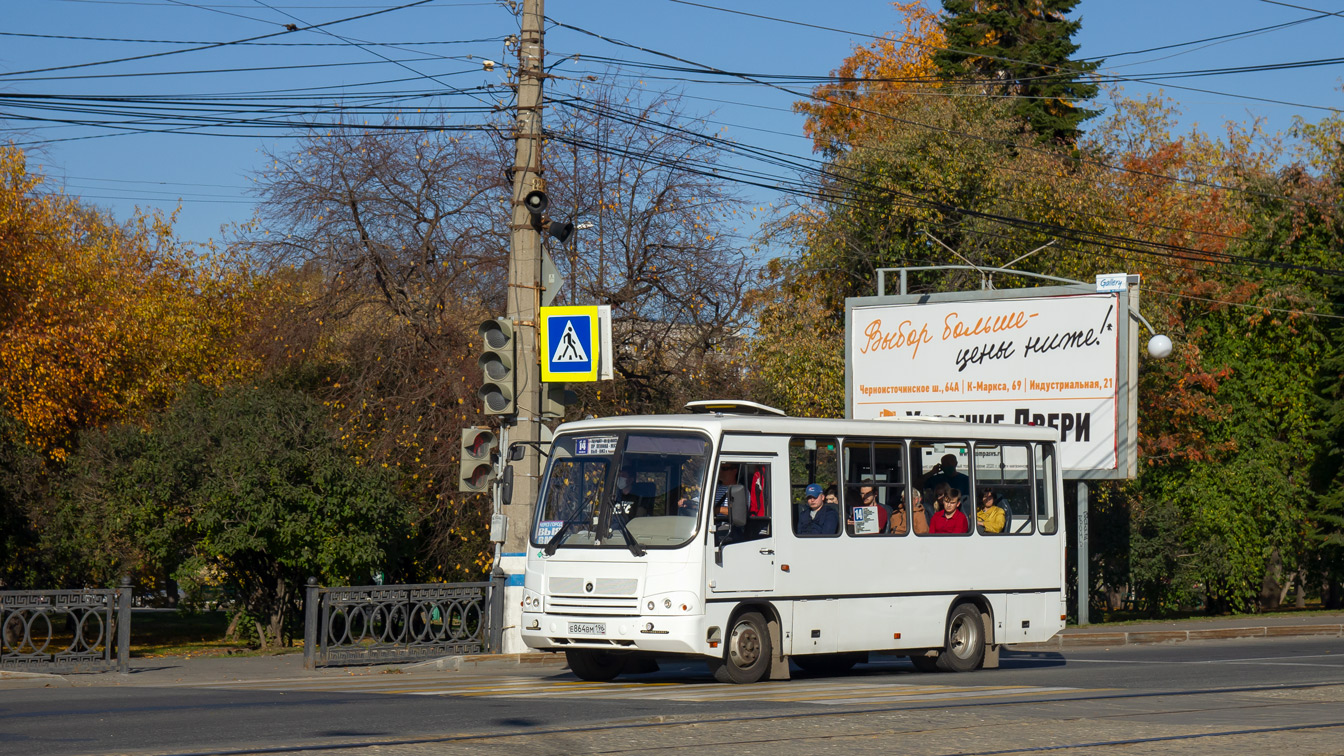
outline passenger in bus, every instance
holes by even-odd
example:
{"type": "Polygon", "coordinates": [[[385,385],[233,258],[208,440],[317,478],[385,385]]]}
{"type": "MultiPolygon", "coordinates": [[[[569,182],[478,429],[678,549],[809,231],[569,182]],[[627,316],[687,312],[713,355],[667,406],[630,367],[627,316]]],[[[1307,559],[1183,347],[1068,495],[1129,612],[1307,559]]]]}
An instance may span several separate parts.
{"type": "Polygon", "coordinates": [[[939,509],[933,516],[929,526],[929,534],[964,534],[969,532],[969,522],[966,516],[960,509],[961,499],[961,492],[957,489],[949,486],[947,491],[940,496],[939,503],[939,509]]]}
{"type": "Polygon", "coordinates": [[[930,519],[941,510],[943,500],[952,489],[946,482],[940,482],[927,491],[925,499],[930,504],[927,508],[930,519]]]}
{"type": "Polygon", "coordinates": [[[940,464],[933,467],[929,472],[924,481],[924,488],[936,487],[941,483],[945,483],[961,492],[962,497],[969,498],[971,494],[970,483],[967,475],[957,471],[957,457],[953,454],[946,454],[941,459],[940,464]]]}
{"type": "MultiPolygon", "coordinates": [[[[722,464],[719,470],[717,484],[711,502],[719,507],[716,512],[726,518],[727,514],[727,504],[728,488],[736,483],[738,470],[736,464],[722,464]]],[[[702,495],[696,486],[689,495],[679,497],[677,503],[677,514],[685,516],[697,516],[700,510],[702,495]]]]}
{"type": "Polygon", "coordinates": [[[725,463],[720,466],[713,502],[718,516],[725,519],[729,517],[728,504],[729,487],[737,484],[738,476],[738,465],[725,463]]]}
{"type": "Polygon", "coordinates": [[[907,507],[904,500],[904,491],[900,490],[900,500],[891,516],[887,532],[898,535],[905,535],[908,527],[913,523],[914,532],[918,535],[927,534],[929,529],[927,516],[922,500],[922,495],[918,488],[913,489],[911,506],[907,507]]]}
{"type": "Polygon", "coordinates": [[[840,506],[840,501],[838,495],[838,490],[836,485],[830,485],[825,492],[826,504],[839,510],[840,506]]]}
{"type": "Polygon", "coordinates": [[[872,483],[864,482],[859,485],[857,499],[848,505],[848,513],[847,524],[851,532],[857,535],[866,534],[878,534],[886,531],[890,518],[890,511],[879,502],[878,495],[876,488],[872,483]],[[875,508],[875,514],[877,521],[877,529],[861,532],[859,526],[862,522],[861,518],[863,508],[875,508]]]}
{"type": "Polygon", "coordinates": [[[804,490],[806,505],[799,513],[796,531],[798,535],[833,535],[838,533],[839,527],[839,519],[836,511],[825,505],[825,495],[821,485],[814,483],[809,483],[804,490]]]}
{"type": "Polygon", "coordinates": [[[978,525],[982,533],[1002,533],[1005,526],[1005,511],[995,503],[995,497],[993,491],[987,488],[981,491],[980,499],[978,503],[976,516],[978,525]]]}

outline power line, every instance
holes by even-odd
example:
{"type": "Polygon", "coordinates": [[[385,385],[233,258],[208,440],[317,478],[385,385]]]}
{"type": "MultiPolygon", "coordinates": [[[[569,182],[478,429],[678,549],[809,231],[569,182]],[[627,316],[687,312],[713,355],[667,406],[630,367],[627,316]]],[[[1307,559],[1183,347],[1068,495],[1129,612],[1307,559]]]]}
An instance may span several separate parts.
{"type": "Polygon", "coordinates": [[[414,0],[413,2],[374,11],[292,30],[288,29],[277,32],[224,42],[214,43],[181,49],[99,61],[0,73],[0,76],[7,77],[80,68],[149,59],[205,50],[271,38],[301,31],[307,31],[371,17],[427,4],[435,0],[414,0]]]}
{"type": "MultiPolygon", "coordinates": [[[[274,47],[353,47],[354,43],[340,42],[250,42],[246,41],[224,42],[208,40],[150,39],[64,35],[0,31],[0,36],[79,41],[91,41],[123,43],[194,45],[224,45],[274,47]]],[[[504,36],[460,40],[441,40],[364,43],[386,46],[437,46],[497,42],[505,41],[504,36]]]]}
{"type": "MultiPolygon", "coordinates": [[[[678,132],[696,140],[703,140],[723,150],[741,153],[777,166],[796,169],[823,179],[835,177],[826,168],[825,164],[815,159],[800,159],[786,153],[741,145],[718,136],[700,133],[681,128],[674,128],[678,132]]],[[[581,97],[566,99],[556,99],[558,104],[578,108],[643,128],[674,129],[668,125],[643,119],[639,114],[632,112],[621,113],[621,106],[594,102],[581,97]],[[587,102],[590,106],[580,106],[578,102],[587,102]]],[[[1141,221],[1093,213],[1083,213],[1080,217],[1112,221],[1121,221],[1128,225],[1253,244],[1257,241],[1246,237],[1209,230],[1179,227],[1148,221],[1141,221]]],[[[1017,205],[1040,206],[1044,203],[999,195],[992,195],[993,199],[1017,205]]],[[[1040,175],[1040,172],[1011,168],[1009,169],[1031,175],[1040,175]]],[[[879,144],[870,148],[891,152],[879,144]]]]}
{"type": "MultiPolygon", "coordinates": [[[[441,81],[432,75],[426,74],[411,67],[400,61],[394,60],[378,51],[371,45],[354,42],[350,39],[318,26],[311,26],[307,28],[316,29],[322,33],[345,42],[354,44],[362,50],[371,54],[387,62],[392,63],[412,73],[452,89],[453,87],[441,81]]],[[[300,23],[307,23],[298,17],[284,11],[277,11],[289,18],[300,23]]],[[[254,0],[257,4],[276,10],[273,6],[268,5],[264,0],[254,0]]],[[[469,95],[478,101],[485,102],[482,98],[475,95],[469,95]]]]}
{"type": "MultiPolygon", "coordinates": [[[[745,74],[736,74],[746,80],[797,97],[819,101],[890,121],[995,144],[1007,145],[1020,150],[1042,153],[1049,153],[1045,148],[1011,143],[1005,140],[969,134],[962,131],[903,118],[810,93],[796,91],[774,83],[758,81],[745,74]]],[[[1075,159],[1080,163],[1095,165],[1109,170],[1164,179],[1169,181],[1261,196],[1280,197],[1237,187],[1221,185],[1196,179],[1187,179],[1113,165],[1102,161],[1080,156],[1075,159]]],[[[586,29],[548,19],[555,25],[619,46],[637,50],[720,74],[727,73],[720,69],[666,53],[608,37],[586,29]]],[[[1285,198],[1297,202],[1301,201],[1285,198]]]]}
{"type": "MultiPolygon", "coordinates": [[[[899,199],[911,206],[937,210],[943,214],[970,217],[1070,240],[1082,245],[1100,246],[1150,256],[1202,263],[1217,261],[1277,269],[1317,273],[1323,275],[1344,276],[1344,271],[1222,252],[1197,249],[1167,242],[1148,241],[1106,232],[1072,228],[1058,224],[958,206],[917,196],[901,190],[871,185],[857,179],[828,171],[825,177],[866,191],[899,199]]],[[[772,178],[768,174],[718,166],[706,169],[691,168],[683,158],[678,166],[692,173],[812,197],[816,196],[809,186],[797,183],[793,187],[781,181],[771,184],[764,183],[772,178]]],[[[549,139],[603,153],[637,157],[667,164],[661,156],[628,148],[615,148],[568,134],[548,132],[549,139]]]]}

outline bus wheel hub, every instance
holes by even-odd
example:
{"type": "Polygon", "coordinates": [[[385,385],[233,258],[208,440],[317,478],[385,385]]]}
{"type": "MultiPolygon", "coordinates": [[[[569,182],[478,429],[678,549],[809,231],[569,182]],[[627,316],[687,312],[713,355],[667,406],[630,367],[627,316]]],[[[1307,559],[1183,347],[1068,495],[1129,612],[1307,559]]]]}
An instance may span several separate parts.
{"type": "Polygon", "coordinates": [[[733,663],[740,667],[748,667],[755,663],[760,656],[761,648],[761,641],[754,627],[747,623],[742,623],[735,627],[731,636],[729,646],[729,654],[733,663]]]}

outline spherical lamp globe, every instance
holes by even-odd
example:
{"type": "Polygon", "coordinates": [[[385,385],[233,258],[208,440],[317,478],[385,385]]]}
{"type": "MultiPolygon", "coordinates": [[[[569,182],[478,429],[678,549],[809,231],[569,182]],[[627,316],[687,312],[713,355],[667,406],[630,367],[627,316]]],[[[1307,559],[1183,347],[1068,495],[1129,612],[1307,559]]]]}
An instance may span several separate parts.
{"type": "Polygon", "coordinates": [[[1169,356],[1172,352],[1173,346],[1170,338],[1164,335],[1159,334],[1152,337],[1149,341],[1147,347],[1148,352],[1151,357],[1159,359],[1169,356]]]}

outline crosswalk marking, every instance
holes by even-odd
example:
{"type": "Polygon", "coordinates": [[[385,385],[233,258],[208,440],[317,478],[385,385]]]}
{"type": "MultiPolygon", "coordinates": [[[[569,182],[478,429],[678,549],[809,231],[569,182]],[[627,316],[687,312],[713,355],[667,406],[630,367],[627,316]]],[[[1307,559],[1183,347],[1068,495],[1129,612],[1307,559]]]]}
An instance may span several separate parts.
{"type": "Polygon", "coordinates": [[[486,698],[538,698],[557,699],[580,698],[662,700],[690,702],[745,701],[812,703],[823,705],[849,705],[875,702],[914,702],[974,698],[1039,695],[1077,690],[1072,688],[980,685],[936,685],[917,683],[875,683],[860,677],[767,682],[746,686],[726,685],[705,681],[638,681],[592,682],[525,677],[496,677],[488,678],[434,677],[415,675],[415,679],[357,677],[240,681],[190,685],[196,687],[298,692],[357,693],[389,695],[454,696],[486,698]]]}

